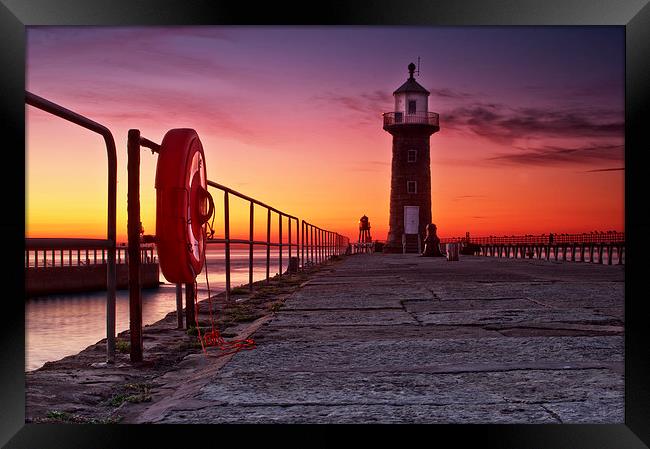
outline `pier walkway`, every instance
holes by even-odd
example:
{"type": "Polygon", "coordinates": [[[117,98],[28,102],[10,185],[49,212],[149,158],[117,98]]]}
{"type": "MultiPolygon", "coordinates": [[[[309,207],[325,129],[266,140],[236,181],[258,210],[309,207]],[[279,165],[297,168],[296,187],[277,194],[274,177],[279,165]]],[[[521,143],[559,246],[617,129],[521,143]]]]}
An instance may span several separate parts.
{"type": "Polygon", "coordinates": [[[291,296],[274,316],[260,324],[254,335],[258,349],[240,352],[217,366],[198,353],[194,356],[201,366],[198,370],[190,367],[177,377],[180,388],[154,393],[154,400],[127,421],[175,423],[400,423],[624,423],[624,267],[540,260],[500,259],[464,255],[457,262],[406,255],[358,254],[322,271],[291,296]]]}

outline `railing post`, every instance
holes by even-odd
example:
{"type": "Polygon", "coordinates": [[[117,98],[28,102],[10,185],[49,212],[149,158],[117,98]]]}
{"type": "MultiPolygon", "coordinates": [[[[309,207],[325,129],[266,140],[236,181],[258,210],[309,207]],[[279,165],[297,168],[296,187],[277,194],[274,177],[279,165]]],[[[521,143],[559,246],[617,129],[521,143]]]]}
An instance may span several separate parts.
{"type": "Polygon", "coordinates": [[[229,204],[229,198],[227,190],[224,194],[224,226],[225,248],[225,266],[226,288],[226,301],[230,301],[231,287],[231,278],[230,241],[230,237],[229,204]]]}
{"type": "Polygon", "coordinates": [[[176,284],[176,300],[177,322],[177,329],[183,329],[183,315],[182,294],[183,296],[182,289],[182,284],[178,283],[180,284],[176,284]]]}
{"type": "Polygon", "coordinates": [[[612,265],[613,254],[612,253],[613,248],[613,244],[610,243],[607,248],[608,258],[608,265],[612,265]]]}
{"type": "Polygon", "coordinates": [[[185,314],[186,316],[186,328],[188,329],[192,326],[197,324],[195,314],[195,294],[194,283],[185,283],[185,290],[186,302],[185,300],[186,310],[185,314]]]}
{"type": "Polygon", "coordinates": [[[598,263],[601,264],[603,263],[603,257],[604,243],[601,242],[599,248],[598,255],[598,259],[599,259],[598,263]]]}
{"type": "Polygon", "coordinates": [[[254,242],[253,244],[254,238],[254,203],[250,201],[249,222],[249,238],[250,242],[249,249],[249,290],[252,291],[253,289],[253,274],[254,242]]]}
{"type": "Polygon", "coordinates": [[[282,275],[282,254],[283,248],[282,221],[282,213],[278,214],[278,224],[279,246],[278,245],[279,252],[279,263],[278,274],[281,279],[282,275]]]}
{"type": "Polygon", "coordinates": [[[300,243],[301,261],[301,265],[304,272],[305,267],[304,256],[305,247],[304,249],[304,220],[301,220],[301,226],[300,243]]]}
{"type": "Polygon", "coordinates": [[[129,261],[128,269],[129,277],[129,306],[130,328],[130,361],[139,363],[143,358],[142,325],[142,305],[140,277],[139,237],[140,225],[140,184],[140,130],[130,129],[128,133],[128,159],[127,163],[128,177],[128,191],[127,195],[128,221],[127,225],[129,261]]]}
{"type": "Polygon", "coordinates": [[[270,252],[271,218],[271,210],[267,208],[267,235],[266,258],[266,282],[269,283],[270,269],[270,252]]]}
{"type": "MultiPolygon", "coordinates": [[[[292,220],[291,218],[288,218],[288,240],[289,244],[288,249],[288,263],[289,267],[291,265],[292,247],[292,237],[291,232],[292,228],[291,224],[292,220]]],[[[291,270],[288,269],[288,272],[290,278],[291,276],[291,270]]]]}

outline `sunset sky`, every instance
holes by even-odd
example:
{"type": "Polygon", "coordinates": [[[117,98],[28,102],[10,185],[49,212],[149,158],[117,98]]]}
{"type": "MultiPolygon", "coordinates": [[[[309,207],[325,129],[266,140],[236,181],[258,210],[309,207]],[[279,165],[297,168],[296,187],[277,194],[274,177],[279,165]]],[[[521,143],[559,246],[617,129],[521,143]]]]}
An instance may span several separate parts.
{"type": "MultiPolygon", "coordinates": [[[[440,113],[440,132],[431,136],[432,214],[441,237],[476,235],[624,230],[624,27],[164,27],[105,28],[89,27],[27,27],[27,89],[107,126],[114,134],[118,148],[118,240],[126,241],[126,136],[129,128],[139,128],[144,136],[159,143],[168,128],[196,128],[206,152],[207,177],[320,226],[357,238],[359,216],[370,216],[372,238],[383,240],[387,237],[392,137],[382,129],[381,113],[393,110],[392,92],[408,78],[407,64],[422,59],[417,81],[431,92],[428,110],[440,113]]],[[[27,237],[104,237],[106,232],[106,152],[101,137],[31,107],[26,107],[26,175],[27,237]]],[[[145,232],[155,233],[155,155],[144,148],[141,157],[141,206],[145,232]]],[[[247,233],[247,204],[234,202],[234,235],[247,233]]],[[[222,213],[216,216],[217,233],[222,235],[222,213]]],[[[256,228],[264,231],[260,209],[256,228]]]]}

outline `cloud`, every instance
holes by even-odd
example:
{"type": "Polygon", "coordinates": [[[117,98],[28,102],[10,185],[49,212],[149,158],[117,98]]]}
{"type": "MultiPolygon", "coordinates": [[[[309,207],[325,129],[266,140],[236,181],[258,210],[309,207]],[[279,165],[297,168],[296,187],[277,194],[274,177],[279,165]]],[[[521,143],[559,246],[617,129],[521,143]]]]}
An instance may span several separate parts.
{"type": "Polygon", "coordinates": [[[463,195],[459,196],[456,196],[453,201],[459,201],[469,199],[483,199],[488,198],[484,195],[463,195]]]}
{"type": "Polygon", "coordinates": [[[623,100],[624,90],[624,86],[621,79],[602,79],[590,83],[570,84],[558,86],[532,85],[524,86],[524,89],[538,95],[551,96],[555,98],[566,100],[568,98],[580,99],[587,98],[601,99],[604,97],[617,97],[623,100]]]}
{"type": "Polygon", "coordinates": [[[585,137],[595,138],[602,137],[623,137],[624,133],[623,112],[605,109],[585,108],[564,109],[558,108],[512,108],[500,104],[479,102],[473,105],[456,108],[441,114],[441,127],[445,127],[458,130],[466,130],[493,141],[501,143],[511,143],[517,139],[533,137],[552,138],[562,137],[566,138],[585,137]]]}
{"type": "Polygon", "coordinates": [[[592,164],[602,162],[619,162],[623,160],[623,145],[586,145],[582,147],[572,148],[567,148],[555,146],[546,146],[539,148],[533,148],[519,149],[520,151],[516,153],[506,153],[486,158],[487,161],[498,162],[503,162],[518,165],[557,166],[572,164],[592,164]]]}
{"type": "Polygon", "coordinates": [[[378,172],[382,171],[382,167],[390,166],[390,162],[382,161],[366,161],[362,163],[348,165],[346,168],[346,171],[359,172],[378,172]]]}
{"type": "Polygon", "coordinates": [[[600,172],[619,171],[624,171],[624,168],[622,167],[619,167],[615,168],[610,168],[598,169],[588,170],[584,171],[587,173],[594,172],[600,172]]]}
{"type": "MultiPolygon", "coordinates": [[[[117,83],[107,83],[99,91],[91,84],[82,84],[72,86],[60,85],[55,93],[48,91],[46,95],[38,89],[32,92],[40,95],[103,124],[113,130],[117,128],[174,127],[189,127],[204,130],[215,130],[221,136],[247,143],[274,145],[271,135],[264,130],[259,121],[245,121],[240,119],[244,114],[235,112],[229,105],[233,104],[232,99],[221,97],[213,93],[209,95],[167,87],[142,86],[117,83]]],[[[33,117],[37,119],[42,119],[41,115],[33,117]]],[[[241,107],[247,107],[240,102],[241,107]]]]}
{"type": "Polygon", "coordinates": [[[355,95],[344,95],[327,92],[317,95],[312,98],[315,101],[323,104],[332,105],[336,108],[341,108],[356,116],[356,122],[347,121],[351,125],[361,125],[378,124],[381,113],[392,110],[394,106],[393,99],[391,94],[381,90],[377,90],[369,92],[365,92],[355,95]]]}
{"type": "Polygon", "coordinates": [[[468,99],[475,98],[482,95],[446,88],[441,88],[437,89],[431,89],[430,91],[431,95],[444,99],[453,99],[457,100],[462,99],[468,99]]]}

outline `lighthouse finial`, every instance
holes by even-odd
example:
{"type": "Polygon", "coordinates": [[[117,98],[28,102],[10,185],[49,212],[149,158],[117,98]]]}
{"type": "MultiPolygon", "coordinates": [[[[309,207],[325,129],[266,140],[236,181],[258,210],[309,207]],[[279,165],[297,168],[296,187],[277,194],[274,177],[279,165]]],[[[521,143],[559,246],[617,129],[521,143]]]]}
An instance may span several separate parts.
{"type": "Polygon", "coordinates": [[[408,66],[409,74],[410,74],[409,79],[413,79],[413,75],[416,68],[416,67],[414,63],[410,63],[408,66]]]}

